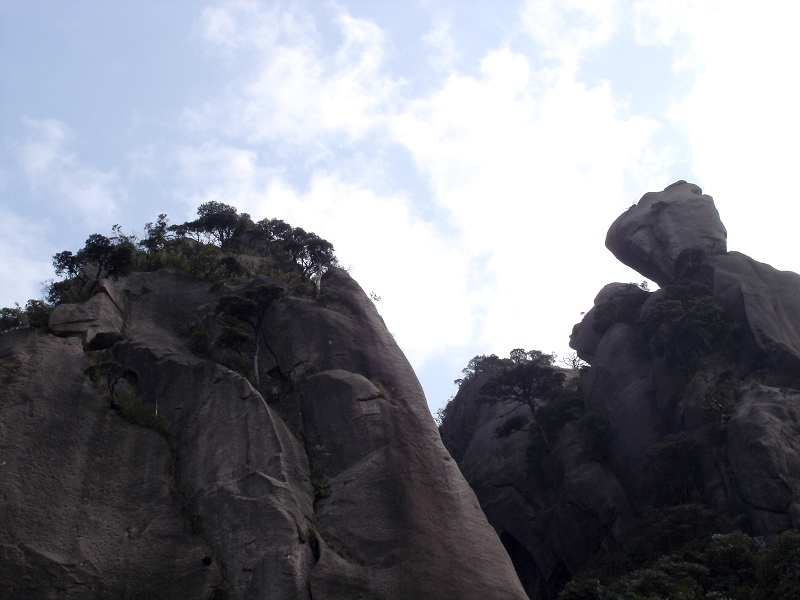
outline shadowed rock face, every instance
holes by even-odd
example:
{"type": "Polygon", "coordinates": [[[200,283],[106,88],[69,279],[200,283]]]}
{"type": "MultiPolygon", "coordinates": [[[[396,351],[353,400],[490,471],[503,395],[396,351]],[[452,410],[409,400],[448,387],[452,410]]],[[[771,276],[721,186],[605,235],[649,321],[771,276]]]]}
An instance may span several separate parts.
{"type": "Polygon", "coordinates": [[[99,345],[107,347],[95,359],[112,359],[139,372],[137,397],[169,422],[175,441],[174,466],[166,440],[154,431],[126,422],[82,372],[88,363],[82,347],[93,348],[87,334],[109,315],[77,306],[62,308],[54,320],[64,338],[30,332],[12,332],[1,337],[3,376],[15,386],[4,388],[0,404],[0,448],[13,447],[14,468],[0,467],[4,484],[0,512],[19,516],[1,531],[0,595],[21,598],[54,590],[102,590],[110,597],[175,598],[475,598],[526,598],[509,558],[472,492],[443,446],[416,377],[368,298],[347,273],[333,268],[323,281],[323,292],[335,297],[337,310],[328,310],[312,299],[287,296],[272,308],[262,330],[270,405],[245,377],[189,352],[186,331],[200,322],[215,334],[217,293],[208,282],[168,270],[134,274],[116,283],[106,281],[94,297],[126,299],[105,307],[124,325],[99,345]],[[27,581],[36,588],[7,588],[10,581],[27,581]],[[48,519],[59,519],[59,535],[52,535],[48,519]],[[77,491],[59,495],[57,489],[73,485],[77,491]],[[31,461],[44,465],[26,475],[31,461]],[[48,446],[39,439],[46,423],[48,446]]]}
{"type": "Polygon", "coordinates": [[[765,536],[800,523],[795,497],[800,466],[797,398],[800,387],[800,275],[780,271],[736,252],[724,252],[724,230],[711,199],[694,186],[681,181],[658,194],[646,194],[639,203],[612,225],[606,243],[619,259],[668,288],[651,294],[633,318],[608,328],[597,341],[596,315],[610,296],[619,297],[625,284],[609,284],[597,298],[594,307],[574,329],[570,344],[593,366],[583,382],[586,406],[608,415],[614,428],[609,457],[612,466],[632,501],[638,482],[635,466],[648,448],[668,434],[685,433],[691,438],[702,500],[723,515],[744,517],[747,530],[765,536]],[[685,276],[706,286],[733,326],[721,349],[689,368],[652,355],[643,334],[642,321],[668,290],[674,276],[674,258],[687,247],[704,249],[685,276]],[[638,326],[638,350],[631,351],[631,335],[620,335],[624,329],[634,333],[638,326]],[[719,385],[731,377],[727,392],[719,385]],[[686,229],[673,229],[683,223],[686,229]]]}
{"type": "Polygon", "coordinates": [[[507,401],[492,403],[481,400],[480,391],[489,376],[482,374],[465,381],[450,406],[442,427],[442,438],[473,488],[490,523],[494,526],[511,557],[530,598],[550,598],[555,596],[567,580],[601,547],[609,532],[619,533],[630,524],[631,512],[625,492],[608,464],[589,455],[580,433],[573,424],[568,424],[550,450],[530,456],[528,432],[517,431],[506,437],[498,437],[494,432],[506,419],[519,415],[531,417],[530,408],[507,401]]]}
{"type": "Polygon", "coordinates": [[[730,252],[725,255],[708,257],[703,264],[703,268],[717,296],[725,305],[730,314],[737,318],[747,335],[746,346],[742,348],[742,360],[752,369],[756,369],[760,363],[765,363],[767,380],[771,385],[786,385],[800,390],[800,275],[792,272],[780,271],[766,264],[758,262],[738,252],[730,252]]]}
{"type": "Polygon", "coordinates": [[[800,528],[800,501],[798,495],[800,491],[800,401],[800,392],[761,386],[754,386],[742,391],[739,403],[728,424],[726,435],[728,458],[735,474],[739,491],[746,507],[748,517],[757,531],[778,531],[791,527],[800,528]]]}
{"type": "Polygon", "coordinates": [[[617,259],[662,286],[672,283],[676,280],[675,265],[679,256],[684,250],[697,248],[709,255],[725,254],[727,246],[727,234],[711,197],[703,194],[698,186],[680,180],[659,192],[648,193],[613,223],[607,234],[606,246],[617,259]]]}
{"type": "Polygon", "coordinates": [[[679,181],[661,192],[647,194],[611,225],[606,244],[616,257],[663,287],[652,294],[632,284],[610,283],[602,289],[581,322],[574,326],[569,345],[591,366],[580,379],[584,414],[603,418],[610,428],[601,456],[587,450],[580,420],[569,421],[545,447],[520,430],[503,439],[494,433],[515,414],[531,417],[529,409],[500,401],[493,404],[479,399],[487,374],[467,379],[448,408],[442,427],[443,440],[474,489],[488,520],[498,531],[531,598],[554,598],[561,583],[581,570],[590,556],[615,546],[634,517],[651,515],[654,507],[703,502],[724,519],[739,522],[746,532],[768,537],[789,527],[800,528],[800,289],[800,275],[780,271],[736,252],[726,252],[726,233],[712,200],[694,185],[679,181]],[[688,322],[681,339],[700,330],[697,340],[711,340],[713,318],[726,322],[722,341],[691,356],[673,350],[658,354],[652,337],[688,322]],[[680,441],[679,481],[661,478],[662,497],[652,496],[646,460],[676,439],[680,441]],[[650,320],[657,306],[666,319],[658,329],[650,320]],[[686,305],[673,298],[684,292],[686,305]]]}

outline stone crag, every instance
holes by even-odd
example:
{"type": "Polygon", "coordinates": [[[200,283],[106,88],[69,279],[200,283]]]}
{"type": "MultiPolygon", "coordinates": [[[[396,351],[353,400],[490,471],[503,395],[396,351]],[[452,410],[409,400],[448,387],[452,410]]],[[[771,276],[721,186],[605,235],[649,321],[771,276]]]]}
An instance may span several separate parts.
{"type": "Polygon", "coordinates": [[[619,260],[663,287],[651,293],[634,284],[614,283],[604,286],[587,315],[573,328],[570,345],[589,366],[579,375],[583,418],[566,415],[556,438],[545,448],[534,449],[528,433],[521,430],[504,438],[494,432],[517,413],[532,418],[528,407],[501,400],[493,403],[480,399],[486,373],[466,379],[445,413],[442,436],[503,542],[530,597],[550,598],[596,554],[616,547],[634,520],[660,506],[697,501],[751,534],[768,537],[790,527],[800,528],[800,299],[800,275],[780,271],[726,248],[726,233],[712,199],[694,185],[680,181],[661,192],[647,194],[612,224],[605,245],[619,260]],[[678,452],[678,464],[662,474],[660,499],[650,491],[654,481],[645,468],[659,452],[678,452]],[[601,453],[587,449],[586,425],[589,418],[608,427],[601,453]]]}
{"type": "MultiPolygon", "coordinates": [[[[356,598],[522,598],[526,597],[505,551],[464,478],[442,444],[416,376],[368,298],[346,272],[332,268],[322,282],[322,291],[335,310],[311,298],[287,295],[272,307],[262,329],[267,378],[260,393],[245,377],[190,350],[190,331],[202,325],[213,339],[220,331],[215,307],[219,294],[208,281],[167,269],[104,281],[84,305],[59,305],[50,322],[53,334],[20,329],[1,336],[0,461],[0,595],[5,598],[48,598],[52,597],[349,599],[356,598]],[[113,394],[132,396],[165,424],[173,442],[151,429],[130,422],[110,405],[109,390],[93,384],[84,369],[103,360],[138,372],[138,386],[121,383],[113,394]]],[[[238,290],[265,282],[256,279],[238,290]]]]}

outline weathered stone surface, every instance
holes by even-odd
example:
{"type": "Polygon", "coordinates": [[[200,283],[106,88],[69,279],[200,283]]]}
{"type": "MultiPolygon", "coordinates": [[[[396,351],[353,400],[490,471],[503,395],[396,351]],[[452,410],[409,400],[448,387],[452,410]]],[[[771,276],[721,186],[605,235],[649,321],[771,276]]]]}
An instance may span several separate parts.
{"type": "Polygon", "coordinates": [[[442,437],[477,496],[488,520],[497,529],[530,598],[552,598],[570,575],[577,573],[586,561],[607,540],[609,532],[618,535],[629,523],[631,512],[625,493],[609,467],[588,456],[579,432],[570,424],[566,427],[551,450],[531,455],[529,449],[530,439],[526,431],[517,431],[504,438],[497,438],[496,431],[506,420],[515,416],[531,417],[530,408],[505,401],[490,403],[480,400],[480,388],[488,378],[485,373],[464,382],[452,403],[442,427],[442,437]]]}
{"type": "MultiPolygon", "coordinates": [[[[140,396],[158,404],[159,412],[171,421],[178,445],[177,477],[186,494],[191,508],[201,519],[203,531],[224,569],[229,598],[309,598],[308,577],[314,558],[310,535],[313,519],[313,495],[304,448],[245,378],[212,362],[200,359],[187,352],[185,340],[175,335],[175,326],[206,310],[213,299],[206,283],[180,274],[161,271],[147,278],[151,291],[134,305],[129,328],[130,340],[114,346],[114,358],[140,372],[140,396]]],[[[141,274],[125,282],[132,286],[140,285],[141,274]]]]}
{"type": "MultiPolygon", "coordinates": [[[[271,310],[262,329],[263,387],[286,418],[288,425],[243,376],[191,353],[189,332],[206,330],[209,344],[220,330],[215,309],[219,293],[209,282],[169,270],[135,274],[103,287],[87,304],[63,308],[53,321],[61,335],[87,335],[107,309],[125,315],[126,336],[93,358],[99,361],[115,360],[138,371],[137,397],[170,423],[175,440],[174,476],[163,465],[156,476],[147,453],[138,446],[106,447],[120,440],[92,437],[93,452],[122,464],[119,471],[140,488],[130,497],[156,515],[163,501],[151,488],[170,490],[182,535],[154,550],[160,530],[153,524],[142,547],[163,563],[144,570],[133,597],[210,597],[216,587],[226,598],[327,599],[340,598],[525,598],[506,551],[482,513],[476,497],[443,446],[417,378],[369,299],[347,273],[333,268],[323,283],[324,303],[288,295],[271,310]],[[174,579],[160,592],[149,594],[166,568],[174,579]],[[194,577],[185,592],[175,590],[185,571],[194,577]],[[143,468],[134,479],[127,472],[143,468]]],[[[87,360],[77,339],[42,335],[35,339],[48,340],[50,360],[70,365],[79,387],[62,392],[67,404],[92,399],[126,431],[141,432],[168,454],[166,442],[155,433],[121,420],[96,393],[83,372],[87,360]],[[62,362],[62,345],[76,356],[62,362]],[[88,388],[88,398],[75,395],[88,388]]],[[[126,597],[128,588],[114,578],[147,561],[133,559],[115,572],[119,553],[109,556],[95,543],[92,576],[114,597],[126,597]]],[[[46,564],[26,558],[11,529],[0,536],[3,551],[16,557],[8,563],[13,576],[29,572],[32,581],[61,581],[46,564]]],[[[68,427],[52,427],[52,435],[69,459],[72,432],[68,427]]],[[[62,556],[70,543],[61,536],[37,553],[62,556]]],[[[62,506],[43,497],[36,500],[39,514],[55,514],[62,506]]],[[[115,494],[98,501],[99,488],[85,489],[88,505],[117,502],[115,494]]],[[[70,466],[71,476],[86,481],[85,462],[70,466]]],[[[115,474],[103,471],[107,488],[120,486],[115,474]]],[[[247,285],[226,290],[235,293],[265,281],[260,277],[247,285]]],[[[32,528],[29,516],[21,513],[19,528],[32,528]]],[[[24,499],[15,496],[8,512],[13,513],[24,499]]],[[[49,371],[41,376],[53,387],[70,380],[49,381],[49,371]]],[[[9,343],[19,332],[2,337],[9,343]]]]}
{"type": "Polygon", "coordinates": [[[775,388],[758,385],[743,389],[734,413],[727,426],[726,439],[728,455],[739,491],[747,507],[747,514],[754,531],[760,535],[774,534],[790,526],[800,527],[800,390],[785,391],[775,388]]]}
{"type": "Polygon", "coordinates": [[[209,598],[221,580],[218,563],[209,560],[212,551],[202,538],[191,533],[179,493],[170,477],[170,452],[167,442],[153,431],[130,424],[115,412],[83,373],[87,361],[78,339],[63,339],[30,331],[16,331],[0,336],[0,574],[0,596],[7,599],[71,597],[102,598],[209,598]]]}
{"type": "Polygon", "coordinates": [[[593,308],[585,315],[582,321],[574,326],[570,338],[569,344],[576,352],[581,359],[591,364],[601,338],[603,334],[595,329],[595,319],[599,306],[612,302],[620,304],[622,300],[633,297],[638,297],[646,293],[635,284],[617,282],[608,284],[602,288],[594,300],[593,308]]]}
{"type": "Polygon", "coordinates": [[[320,451],[329,456],[323,465],[315,465],[323,474],[327,489],[316,503],[316,527],[324,543],[321,561],[312,572],[314,599],[352,598],[356,588],[369,598],[431,598],[433,589],[440,598],[524,598],[525,596],[496,534],[491,530],[473,494],[427,422],[420,422],[401,397],[380,389],[360,375],[340,370],[329,370],[302,381],[299,392],[307,448],[313,461],[321,461],[320,451]],[[325,556],[333,549],[337,557],[325,556]]]}
{"type": "Polygon", "coordinates": [[[675,262],[682,251],[691,248],[698,248],[710,255],[725,254],[727,247],[727,233],[720,219],[712,198],[702,194],[702,190],[696,185],[680,181],[667,187],[661,192],[651,192],[644,195],[637,204],[632,206],[613,223],[607,234],[606,247],[622,262],[662,286],[672,283],[676,280],[675,262]]]}
{"type": "Polygon", "coordinates": [[[67,336],[81,336],[85,348],[90,349],[98,349],[108,347],[118,340],[123,326],[123,319],[119,310],[110,297],[104,293],[97,293],[86,302],[81,304],[62,304],[56,307],[49,318],[49,328],[58,335],[67,336]]]}
{"type": "Polygon", "coordinates": [[[706,258],[703,267],[712,282],[715,294],[724,303],[730,314],[739,320],[747,333],[747,339],[754,347],[742,348],[742,360],[752,368],[762,363],[770,370],[766,382],[775,385],[790,385],[800,389],[800,275],[792,272],[780,271],[764,263],[760,263],[738,252],[731,252],[726,255],[706,258]]]}
{"type": "Polygon", "coordinates": [[[608,418],[611,423],[613,433],[609,449],[609,462],[630,498],[636,494],[636,468],[648,447],[659,440],[663,434],[660,429],[660,415],[656,401],[652,363],[637,346],[631,326],[623,323],[617,323],[606,332],[597,348],[592,368],[585,377],[583,384],[584,395],[587,408],[608,418]]]}
{"type": "Polygon", "coordinates": [[[299,377],[307,368],[324,370],[339,369],[363,375],[368,380],[378,381],[413,414],[420,424],[420,430],[431,443],[441,444],[422,389],[410,364],[398,346],[372,302],[345,270],[335,268],[328,271],[323,279],[322,293],[335,296],[339,303],[328,308],[310,299],[287,297],[272,313],[264,329],[283,374],[299,377]]]}

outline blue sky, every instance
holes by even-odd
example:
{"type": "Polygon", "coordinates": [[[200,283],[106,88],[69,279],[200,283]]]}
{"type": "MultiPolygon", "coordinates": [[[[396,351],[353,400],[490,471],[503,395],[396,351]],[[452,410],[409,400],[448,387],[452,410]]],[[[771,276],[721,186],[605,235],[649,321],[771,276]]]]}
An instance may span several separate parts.
{"type": "Polygon", "coordinates": [[[41,282],[52,277],[51,256],[58,251],[79,248],[91,232],[107,233],[116,222],[133,232],[165,211],[173,223],[191,219],[198,204],[212,199],[235,205],[255,218],[278,217],[327,238],[365,291],[381,295],[377,307],[418,373],[433,411],[447,400],[463,365],[478,352],[505,355],[515,346],[567,354],[568,334],[604,283],[643,279],[617,262],[603,246],[606,230],[617,215],[647,191],[659,190],[679,179],[693,181],[714,197],[729,232],[729,247],[785,270],[800,270],[794,239],[798,214],[795,172],[798,161],[798,44],[794,30],[798,9],[785,2],[639,1],[605,0],[519,1],[201,2],[0,0],[0,256],[0,306],[40,296],[41,282]]]}

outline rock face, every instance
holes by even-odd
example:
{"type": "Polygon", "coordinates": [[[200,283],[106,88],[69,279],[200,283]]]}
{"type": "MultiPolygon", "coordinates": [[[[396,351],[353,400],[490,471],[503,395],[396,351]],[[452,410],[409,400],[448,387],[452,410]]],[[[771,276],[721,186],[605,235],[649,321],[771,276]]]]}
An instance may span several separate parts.
{"type": "Polygon", "coordinates": [[[508,402],[488,403],[480,400],[480,391],[489,376],[482,374],[465,382],[450,407],[442,426],[443,440],[472,486],[489,521],[497,529],[530,598],[552,598],[573,573],[577,571],[602,544],[609,531],[618,534],[630,524],[631,510],[621,485],[608,465],[595,458],[575,425],[568,425],[551,452],[533,457],[528,452],[528,434],[520,430],[505,438],[498,437],[494,430],[507,419],[519,415],[531,416],[529,408],[508,402]]]}
{"type": "Polygon", "coordinates": [[[755,385],[742,391],[737,407],[727,426],[726,439],[729,460],[736,477],[737,486],[746,507],[747,515],[756,530],[769,532],[782,530],[789,527],[800,528],[800,392],[755,385]]]}
{"type": "Polygon", "coordinates": [[[614,222],[608,232],[606,245],[616,258],[661,286],[668,285],[676,280],[675,264],[683,250],[698,248],[709,255],[725,254],[727,246],[727,234],[711,197],[703,194],[698,186],[680,180],[659,192],[646,193],[640,200],[614,222]]]}
{"type": "Polygon", "coordinates": [[[25,330],[0,336],[3,384],[0,400],[0,513],[10,516],[1,525],[0,595],[6,598],[52,597],[56,593],[91,597],[336,599],[341,598],[526,598],[508,555],[480,509],[477,499],[442,444],[413,371],[364,292],[343,270],[331,269],[321,285],[328,304],[289,295],[271,307],[261,331],[266,377],[260,393],[241,375],[190,351],[190,331],[207,331],[212,341],[220,329],[214,310],[219,294],[209,282],[168,270],[133,274],[117,282],[106,281],[88,303],[59,307],[50,324],[60,337],[25,330]],[[138,417],[112,407],[133,396],[134,386],[122,382],[114,392],[93,385],[83,370],[103,360],[138,372],[133,406],[146,408],[162,434],[131,422],[138,417]],[[84,349],[105,348],[96,354],[84,354],[84,349]]]}
{"type": "Polygon", "coordinates": [[[731,252],[725,255],[708,257],[703,264],[703,268],[717,296],[742,325],[747,334],[747,342],[742,359],[752,369],[757,369],[760,363],[766,363],[765,375],[771,385],[786,385],[800,390],[800,274],[778,271],[769,265],[758,262],[738,252],[731,252]]]}
{"type": "Polygon", "coordinates": [[[3,518],[0,522],[0,595],[5,598],[51,598],[72,595],[95,598],[209,598],[222,580],[219,564],[210,560],[214,550],[188,528],[179,493],[170,475],[171,459],[167,442],[154,431],[129,424],[112,409],[83,373],[88,361],[77,338],[63,339],[30,331],[16,331],[0,336],[0,371],[3,377],[0,398],[0,496],[3,518]]]}
{"type": "Polygon", "coordinates": [[[606,244],[616,257],[663,287],[651,293],[633,284],[613,283],[602,288],[588,314],[574,327],[569,345],[591,366],[579,377],[583,401],[581,417],[570,417],[546,445],[535,445],[525,431],[499,438],[495,431],[518,413],[531,417],[529,409],[502,401],[491,404],[479,399],[487,374],[467,379],[448,408],[442,427],[444,441],[474,490],[491,524],[498,530],[530,598],[553,598],[564,581],[579,573],[590,556],[616,546],[634,519],[680,503],[703,503],[723,518],[739,522],[747,533],[769,537],[789,527],[800,528],[800,299],[800,275],[780,271],[736,252],[726,252],[726,233],[711,198],[694,185],[679,181],[661,192],[647,194],[611,225],[606,244]],[[591,423],[606,423],[608,434],[599,453],[586,444],[591,423]],[[654,480],[651,466],[675,456],[672,473],[654,480]]]}

